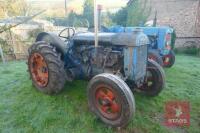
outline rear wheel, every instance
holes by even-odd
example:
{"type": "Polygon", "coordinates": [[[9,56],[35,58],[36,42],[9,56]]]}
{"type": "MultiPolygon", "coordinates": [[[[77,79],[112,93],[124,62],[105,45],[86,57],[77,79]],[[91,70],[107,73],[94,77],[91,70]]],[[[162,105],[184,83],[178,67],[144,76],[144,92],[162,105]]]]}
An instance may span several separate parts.
{"type": "Polygon", "coordinates": [[[65,82],[65,74],[64,65],[60,58],[60,56],[59,54],[54,47],[49,44],[45,42],[36,42],[36,43],[32,45],[29,49],[28,65],[28,69],[32,80],[33,85],[40,91],[48,94],[59,93],[64,86],[65,82]]]}
{"type": "Polygon", "coordinates": [[[148,58],[155,61],[156,62],[161,66],[163,66],[163,61],[161,57],[157,51],[153,50],[149,50],[148,53],[148,58]]]}
{"type": "Polygon", "coordinates": [[[147,73],[146,79],[145,83],[138,89],[144,94],[150,96],[156,96],[162,91],[165,86],[165,76],[163,68],[158,64],[156,62],[152,60],[148,60],[147,73]]]}
{"type": "Polygon", "coordinates": [[[88,86],[88,101],[90,110],[105,123],[113,127],[122,127],[126,126],[131,119],[135,111],[135,103],[133,95],[131,91],[124,81],[115,75],[109,74],[104,73],[96,76],[91,80],[88,86]]]}
{"type": "Polygon", "coordinates": [[[164,56],[163,59],[164,67],[165,67],[169,68],[173,66],[175,62],[175,53],[172,51],[170,51],[169,54],[164,56]]]}

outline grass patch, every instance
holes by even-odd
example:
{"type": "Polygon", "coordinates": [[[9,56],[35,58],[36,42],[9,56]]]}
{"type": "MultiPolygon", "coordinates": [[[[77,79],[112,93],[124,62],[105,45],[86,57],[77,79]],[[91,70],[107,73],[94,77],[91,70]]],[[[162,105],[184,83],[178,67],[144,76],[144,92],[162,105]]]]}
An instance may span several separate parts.
{"type": "Polygon", "coordinates": [[[14,62],[10,62],[4,65],[0,63],[0,132],[4,133],[11,132],[27,132],[32,133],[39,132],[43,133],[47,132],[50,133],[56,132],[79,133],[115,133],[113,132],[122,133],[152,133],[159,132],[163,133],[184,132],[188,132],[195,133],[199,132],[200,126],[200,113],[199,109],[200,105],[200,59],[196,57],[180,55],[176,55],[177,59],[175,66],[169,69],[165,69],[167,85],[164,91],[157,97],[151,98],[138,94],[134,94],[136,101],[136,112],[135,116],[127,128],[120,131],[111,128],[107,128],[102,122],[94,117],[89,111],[87,104],[86,90],[87,82],[85,81],[76,81],[72,83],[66,83],[63,91],[59,94],[55,96],[51,96],[45,95],[39,92],[33,87],[28,74],[26,71],[27,69],[25,62],[21,61],[14,62]],[[169,128],[163,125],[164,119],[164,106],[166,102],[172,100],[189,100],[191,107],[191,126],[188,128],[182,128],[178,127],[174,128],[169,128]]]}

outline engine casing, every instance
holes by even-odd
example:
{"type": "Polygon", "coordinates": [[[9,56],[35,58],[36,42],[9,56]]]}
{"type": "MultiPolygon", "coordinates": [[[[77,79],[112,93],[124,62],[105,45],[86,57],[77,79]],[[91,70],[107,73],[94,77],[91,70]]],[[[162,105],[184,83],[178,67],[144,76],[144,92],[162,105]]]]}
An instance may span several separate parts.
{"type": "Polygon", "coordinates": [[[131,80],[138,84],[143,82],[144,78],[146,74],[147,60],[147,50],[148,38],[141,30],[137,30],[131,33],[99,33],[99,46],[95,49],[94,42],[94,33],[81,33],[77,34],[71,39],[70,43],[71,47],[68,51],[66,63],[67,65],[67,69],[74,78],[83,78],[87,77],[90,78],[98,74],[103,73],[110,73],[118,75],[125,80],[131,80]]]}

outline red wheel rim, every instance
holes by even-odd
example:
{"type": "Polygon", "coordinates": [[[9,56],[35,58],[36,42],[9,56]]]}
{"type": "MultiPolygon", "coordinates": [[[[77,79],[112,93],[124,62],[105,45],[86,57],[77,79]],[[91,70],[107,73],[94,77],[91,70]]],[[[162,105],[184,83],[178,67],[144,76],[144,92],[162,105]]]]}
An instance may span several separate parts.
{"type": "Polygon", "coordinates": [[[48,69],[47,65],[42,55],[38,53],[35,53],[31,55],[30,60],[30,68],[33,80],[35,81],[38,86],[43,87],[47,86],[48,82],[48,75],[49,77],[48,69]]]}
{"type": "Polygon", "coordinates": [[[151,55],[149,55],[148,58],[154,61],[156,61],[157,60],[155,56],[151,55]]]}
{"type": "Polygon", "coordinates": [[[171,56],[172,55],[166,55],[164,58],[164,63],[163,61],[164,65],[169,65],[170,64],[171,56]]]}
{"type": "Polygon", "coordinates": [[[113,89],[110,87],[106,85],[101,85],[97,86],[95,95],[96,105],[98,109],[103,116],[108,119],[117,119],[120,115],[121,109],[121,105],[117,99],[117,97],[116,93],[114,93],[113,89]]]}

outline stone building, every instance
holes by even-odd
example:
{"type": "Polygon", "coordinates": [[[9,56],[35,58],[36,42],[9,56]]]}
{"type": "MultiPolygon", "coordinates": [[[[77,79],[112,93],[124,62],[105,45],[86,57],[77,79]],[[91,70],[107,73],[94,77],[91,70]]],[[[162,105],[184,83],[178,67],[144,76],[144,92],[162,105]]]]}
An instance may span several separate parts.
{"type": "Polygon", "coordinates": [[[198,34],[200,37],[200,2],[199,0],[197,11],[196,24],[195,24],[197,36],[198,34]]]}
{"type": "Polygon", "coordinates": [[[187,42],[192,42],[197,43],[194,45],[199,45],[200,39],[196,37],[200,37],[200,0],[151,0],[152,14],[149,19],[153,19],[154,17],[153,11],[157,11],[157,20],[158,18],[157,24],[162,26],[165,25],[174,27],[176,29],[177,37],[178,37],[177,40],[176,47],[182,47],[183,45],[187,45],[187,42]]]}

